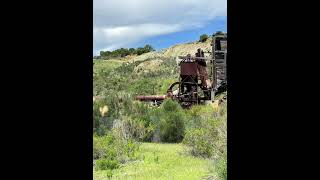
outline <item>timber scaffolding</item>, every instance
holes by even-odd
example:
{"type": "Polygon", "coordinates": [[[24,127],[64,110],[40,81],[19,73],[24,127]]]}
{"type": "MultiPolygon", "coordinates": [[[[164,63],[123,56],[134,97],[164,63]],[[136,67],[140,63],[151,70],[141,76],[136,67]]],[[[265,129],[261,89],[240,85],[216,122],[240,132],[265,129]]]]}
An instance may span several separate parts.
{"type": "Polygon", "coordinates": [[[212,47],[209,57],[205,57],[202,49],[198,49],[194,57],[189,54],[186,56],[177,56],[181,59],[180,66],[180,72],[179,81],[172,84],[168,89],[166,95],[159,95],[137,96],[135,98],[136,100],[153,102],[155,104],[159,105],[163,100],[167,98],[171,98],[178,101],[183,107],[189,107],[195,104],[200,104],[208,102],[213,102],[215,96],[227,90],[227,33],[218,32],[214,34],[213,33],[211,45],[212,47]],[[173,92],[173,88],[178,85],[178,89],[173,92]]]}

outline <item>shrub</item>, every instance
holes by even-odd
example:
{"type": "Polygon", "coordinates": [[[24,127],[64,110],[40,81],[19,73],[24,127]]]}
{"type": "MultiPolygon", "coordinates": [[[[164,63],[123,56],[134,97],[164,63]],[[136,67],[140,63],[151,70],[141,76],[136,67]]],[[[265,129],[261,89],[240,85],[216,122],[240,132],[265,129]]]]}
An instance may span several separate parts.
{"type": "Polygon", "coordinates": [[[160,135],[161,141],[166,142],[181,142],[184,136],[184,124],[183,115],[184,114],[180,113],[171,112],[166,115],[165,114],[163,118],[160,122],[160,135]]]}
{"type": "Polygon", "coordinates": [[[106,158],[111,159],[115,159],[117,155],[116,152],[116,150],[113,145],[115,143],[115,139],[114,137],[110,135],[105,135],[107,136],[94,136],[93,139],[93,158],[95,159],[106,158]]]}
{"type": "Polygon", "coordinates": [[[160,116],[160,125],[159,123],[160,131],[160,137],[161,141],[166,142],[181,142],[184,136],[185,127],[184,123],[185,119],[185,115],[181,107],[178,102],[169,99],[165,101],[164,101],[160,110],[161,111],[160,116]]]}
{"type": "Polygon", "coordinates": [[[200,37],[199,43],[200,42],[204,42],[208,39],[208,35],[206,34],[202,34],[200,37]]]}
{"type": "Polygon", "coordinates": [[[194,107],[195,109],[190,109],[189,116],[192,117],[199,116],[198,120],[188,127],[183,143],[187,145],[191,154],[195,156],[208,157],[218,158],[226,154],[227,148],[226,143],[227,145],[227,120],[226,105],[224,105],[216,111],[207,111],[210,106],[194,107]]]}
{"type": "MultiPolygon", "coordinates": [[[[135,158],[136,152],[137,150],[138,152],[139,145],[134,140],[130,139],[126,140],[118,139],[111,134],[113,133],[108,133],[110,134],[104,136],[98,137],[100,136],[94,136],[93,141],[93,158],[96,159],[101,159],[110,160],[110,164],[108,161],[108,167],[112,165],[113,162],[123,163],[135,158]]],[[[101,161],[101,167],[97,168],[100,169],[105,166],[107,162],[105,162],[101,161]]]]}
{"type": "MultiPolygon", "coordinates": [[[[100,125],[95,129],[94,128],[95,131],[93,132],[100,136],[104,136],[106,134],[110,131],[107,126],[106,126],[102,124],[100,125]]],[[[101,122],[101,121],[104,119],[101,119],[100,124],[101,122]]]]}
{"type": "Polygon", "coordinates": [[[135,142],[131,139],[127,141],[126,142],[124,148],[123,147],[125,155],[130,158],[134,158],[135,156],[135,154],[139,147],[136,142],[135,142]]]}
{"type": "Polygon", "coordinates": [[[214,149],[213,144],[213,140],[208,129],[202,128],[198,128],[200,129],[193,129],[188,131],[184,140],[184,143],[191,147],[191,151],[190,151],[192,155],[197,156],[206,157],[204,158],[211,157],[213,154],[214,149]]]}
{"type": "Polygon", "coordinates": [[[139,148],[139,144],[138,143],[131,139],[127,140],[118,140],[112,145],[115,147],[116,151],[116,156],[117,160],[121,163],[124,163],[131,160],[136,158],[136,152],[137,152],[139,148]]]}
{"type": "Polygon", "coordinates": [[[180,105],[177,101],[174,101],[170,99],[168,99],[164,101],[162,105],[162,107],[165,113],[166,112],[177,112],[182,110],[181,106],[180,105]]]}
{"type": "Polygon", "coordinates": [[[104,170],[111,169],[109,170],[115,169],[119,167],[119,162],[116,160],[104,159],[100,159],[96,161],[96,170],[104,170]]]}
{"type": "Polygon", "coordinates": [[[112,129],[114,134],[114,135],[117,139],[126,140],[132,139],[139,140],[143,139],[144,136],[146,131],[145,127],[143,122],[138,119],[132,119],[131,117],[127,116],[122,116],[121,119],[115,121],[112,129]]]}

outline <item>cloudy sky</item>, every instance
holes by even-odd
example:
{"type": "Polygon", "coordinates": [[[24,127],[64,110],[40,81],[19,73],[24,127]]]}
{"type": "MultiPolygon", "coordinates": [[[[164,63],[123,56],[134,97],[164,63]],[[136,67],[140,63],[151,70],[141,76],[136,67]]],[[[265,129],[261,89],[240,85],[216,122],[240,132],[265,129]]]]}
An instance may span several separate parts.
{"type": "Polygon", "coordinates": [[[93,54],[98,55],[100,50],[113,50],[121,47],[126,48],[143,46],[145,44],[150,44],[157,49],[165,48],[178,43],[194,41],[198,39],[201,33],[211,34],[216,31],[227,31],[227,25],[226,17],[227,11],[227,0],[140,0],[93,0],[93,23],[94,40],[93,43],[93,54]]]}

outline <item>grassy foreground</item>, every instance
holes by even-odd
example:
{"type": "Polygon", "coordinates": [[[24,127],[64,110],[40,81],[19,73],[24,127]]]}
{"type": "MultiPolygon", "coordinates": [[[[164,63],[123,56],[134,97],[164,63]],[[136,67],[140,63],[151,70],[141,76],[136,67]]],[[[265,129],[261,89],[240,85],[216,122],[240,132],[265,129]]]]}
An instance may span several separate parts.
{"type": "MultiPolygon", "coordinates": [[[[207,177],[210,173],[210,161],[206,159],[197,158],[189,155],[184,154],[184,146],[181,144],[166,144],[146,143],[142,143],[142,144],[138,153],[138,157],[139,157],[137,161],[127,163],[123,166],[113,171],[113,175],[112,179],[153,180],[155,179],[160,180],[196,180],[201,179],[207,177]]],[[[108,179],[107,175],[107,171],[101,170],[103,171],[94,171],[93,174],[94,180],[99,180],[108,179]]]]}

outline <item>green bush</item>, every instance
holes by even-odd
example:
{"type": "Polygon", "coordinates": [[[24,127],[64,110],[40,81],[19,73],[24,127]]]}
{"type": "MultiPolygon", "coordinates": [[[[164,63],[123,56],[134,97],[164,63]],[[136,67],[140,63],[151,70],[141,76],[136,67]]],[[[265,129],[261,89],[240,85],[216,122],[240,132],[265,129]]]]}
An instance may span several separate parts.
{"type": "MultiPolygon", "coordinates": [[[[105,135],[110,131],[107,126],[106,126],[102,124],[100,124],[95,130],[94,128],[94,133],[95,133],[100,136],[104,136],[105,135]]],[[[103,120],[102,118],[99,122],[101,123],[103,120]]]]}
{"type": "Polygon", "coordinates": [[[121,163],[125,163],[131,160],[136,159],[136,152],[137,152],[139,148],[139,144],[135,141],[131,139],[127,140],[117,140],[113,145],[116,151],[116,156],[117,160],[121,163]]]}
{"type": "Polygon", "coordinates": [[[132,139],[122,140],[124,139],[118,139],[112,134],[114,133],[109,132],[109,134],[104,136],[96,136],[96,134],[93,138],[93,158],[96,159],[100,160],[104,159],[105,161],[98,162],[102,163],[96,168],[101,169],[108,165],[108,167],[118,167],[116,166],[112,166],[115,162],[120,163],[124,163],[132,159],[134,159],[139,148],[139,144],[132,139]],[[106,162],[106,160],[110,161],[111,162],[106,162]]]}
{"type": "Polygon", "coordinates": [[[198,128],[200,129],[194,129],[187,131],[184,141],[184,143],[191,147],[191,149],[190,151],[192,155],[197,156],[206,157],[204,158],[210,157],[214,154],[213,140],[208,129],[202,128],[198,128]]]}
{"type": "Polygon", "coordinates": [[[119,162],[116,160],[104,159],[100,159],[96,161],[96,167],[95,165],[96,170],[104,170],[111,169],[109,170],[115,169],[119,167],[119,162]]]}
{"type": "Polygon", "coordinates": [[[135,157],[135,153],[137,152],[139,147],[136,142],[135,142],[131,139],[127,141],[126,142],[124,148],[123,147],[125,155],[130,158],[134,158],[135,157]]]}
{"type": "Polygon", "coordinates": [[[160,135],[161,141],[166,142],[181,142],[184,136],[184,126],[183,117],[181,117],[181,113],[175,113],[171,112],[164,116],[162,120],[160,122],[160,135]]]}
{"type": "Polygon", "coordinates": [[[188,118],[190,116],[192,120],[194,117],[198,117],[197,121],[189,124],[183,143],[187,145],[190,153],[195,156],[199,156],[209,158],[213,157],[217,158],[225,155],[227,150],[227,116],[226,109],[227,109],[226,105],[222,105],[218,110],[212,111],[214,110],[208,111],[210,106],[202,106],[194,107],[190,110],[188,118]]]}
{"type": "Polygon", "coordinates": [[[169,99],[169,100],[164,101],[160,110],[161,111],[160,120],[160,138],[162,142],[180,142],[183,140],[185,128],[185,115],[181,107],[178,102],[174,101],[173,101],[169,99]]]}
{"type": "Polygon", "coordinates": [[[208,35],[206,34],[202,34],[200,37],[199,43],[200,42],[204,42],[208,39],[208,35]]]}
{"type": "Polygon", "coordinates": [[[95,159],[106,158],[111,159],[115,159],[117,155],[115,147],[113,146],[115,143],[115,139],[114,137],[110,135],[105,135],[107,136],[94,136],[93,139],[93,158],[95,159]]]}
{"type": "Polygon", "coordinates": [[[180,105],[177,101],[174,101],[170,99],[168,99],[164,101],[162,105],[162,107],[165,113],[166,112],[180,112],[182,109],[180,105]]]}
{"type": "Polygon", "coordinates": [[[146,130],[145,126],[143,121],[141,121],[138,119],[134,119],[129,116],[121,116],[121,119],[119,119],[114,122],[113,129],[112,128],[115,137],[118,139],[125,140],[135,139],[136,140],[142,140],[145,134],[146,130]]]}

